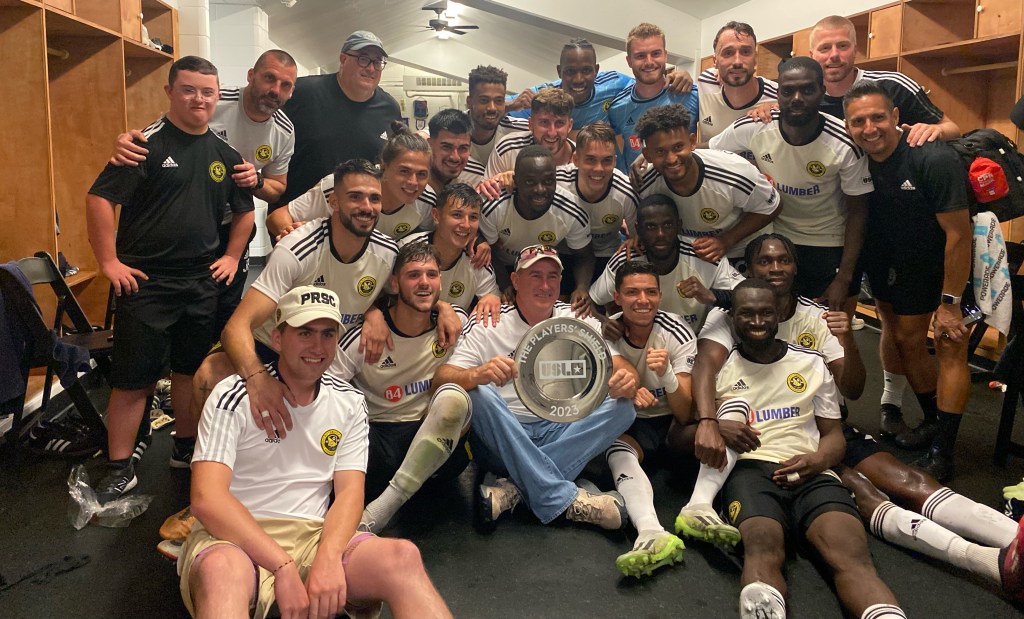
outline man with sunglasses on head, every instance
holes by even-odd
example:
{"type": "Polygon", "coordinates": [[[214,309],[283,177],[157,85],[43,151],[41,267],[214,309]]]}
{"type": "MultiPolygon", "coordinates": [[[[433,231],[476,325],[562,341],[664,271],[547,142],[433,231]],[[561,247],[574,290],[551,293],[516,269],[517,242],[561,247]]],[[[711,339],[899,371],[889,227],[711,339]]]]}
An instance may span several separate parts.
{"type": "Polygon", "coordinates": [[[383,69],[387,64],[387,54],[379,37],[371,32],[361,30],[352,33],[344,42],[339,58],[340,68],[336,74],[304,76],[296,81],[295,94],[283,108],[295,127],[296,147],[288,175],[286,192],[269,208],[274,210],[308,191],[341,162],[353,159],[376,160],[383,142],[387,140],[389,124],[400,117],[400,109],[394,98],[379,87],[383,69]]]}

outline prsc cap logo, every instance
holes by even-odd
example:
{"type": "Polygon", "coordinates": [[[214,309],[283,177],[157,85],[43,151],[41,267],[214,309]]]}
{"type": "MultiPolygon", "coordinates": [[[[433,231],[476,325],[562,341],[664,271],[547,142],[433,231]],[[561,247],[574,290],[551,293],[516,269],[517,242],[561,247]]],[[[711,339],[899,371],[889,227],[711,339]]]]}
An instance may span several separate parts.
{"type": "Polygon", "coordinates": [[[434,357],[439,359],[445,356],[447,349],[443,347],[436,341],[434,341],[431,346],[431,350],[434,357]]]}
{"type": "Polygon", "coordinates": [[[409,223],[405,222],[401,222],[395,226],[394,231],[394,236],[405,235],[410,231],[411,227],[409,223]]]}
{"type": "Polygon", "coordinates": [[[614,214],[609,213],[602,218],[602,222],[607,225],[611,225],[616,223],[620,219],[614,214]]]}
{"type": "Polygon", "coordinates": [[[364,276],[358,280],[357,287],[357,291],[360,296],[369,297],[374,291],[376,287],[376,281],[374,277],[370,276],[364,276]]]}
{"type": "Polygon", "coordinates": [[[713,209],[709,208],[705,208],[700,210],[700,217],[703,222],[710,224],[716,222],[719,218],[718,212],[713,209]]]}
{"type": "Polygon", "coordinates": [[[320,441],[320,445],[323,452],[329,456],[334,456],[341,441],[342,435],[340,431],[336,429],[329,429],[322,434],[320,441]]]}
{"type": "Polygon", "coordinates": [[[271,145],[263,144],[256,149],[255,154],[257,161],[264,163],[268,162],[271,159],[273,152],[271,145]]]}
{"type": "Polygon", "coordinates": [[[803,376],[798,373],[791,373],[787,378],[787,385],[794,393],[803,393],[807,387],[807,383],[803,376]]]}
{"type": "Polygon", "coordinates": [[[735,524],[738,518],[741,511],[741,503],[738,501],[734,501],[729,504],[728,509],[728,515],[731,523],[735,524]]]}
{"type": "Polygon", "coordinates": [[[449,296],[454,298],[458,298],[464,293],[465,289],[464,284],[458,281],[454,281],[450,286],[449,291],[449,296]]]}
{"type": "Polygon", "coordinates": [[[820,177],[824,175],[826,171],[825,165],[818,161],[810,161],[806,166],[806,170],[811,176],[816,177],[820,177]]]}
{"type": "Polygon", "coordinates": [[[542,243],[546,244],[550,244],[554,243],[557,237],[554,232],[550,231],[542,231],[538,236],[538,240],[542,243]]]}
{"type": "Polygon", "coordinates": [[[209,176],[216,182],[221,182],[224,180],[226,173],[225,165],[220,161],[213,161],[209,167],[209,176]]]}
{"type": "Polygon", "coordinates": [[[815,346],[816,340],[813,334],[809,332],[804,332],[799,335],[797,339],[797,343],[802,346],[813,349],[815,346]]]}

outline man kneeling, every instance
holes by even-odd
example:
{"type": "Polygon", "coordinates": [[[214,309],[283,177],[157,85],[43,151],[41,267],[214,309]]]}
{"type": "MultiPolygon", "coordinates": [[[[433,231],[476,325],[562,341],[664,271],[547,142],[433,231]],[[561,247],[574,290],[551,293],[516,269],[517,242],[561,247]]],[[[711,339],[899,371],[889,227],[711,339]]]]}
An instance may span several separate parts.
{"type": "Polygon", "coordinates": [[[336,356],[341,318],[337,294],[323,288],[299,287],[285,294],[277,306],[272,341],[280,353],[279,361],[267,365],[265,371],[288,385],[298,404],[288,405],[295,427],[283,438],[271,438],[251,419],[244,380],[236,374],[219,383],[205,404],[192,463],[191,509],[200,522],[187,539],[179,562],[181,593],[186,606],[194,617],[265,617],[275,599],[283,617],[333,617],[344,609],[355,614],[385,600],[395,617],[451,617],[450,612],[427,576],[416,547],[409,541],[376,538],[373,534],[355,532],[363,506],[363,489],[367,455],[367,418],[364,398],[347,383],[323,374],[336,356]],[[332,488],[336,499],[330,505],[332,488]]]}

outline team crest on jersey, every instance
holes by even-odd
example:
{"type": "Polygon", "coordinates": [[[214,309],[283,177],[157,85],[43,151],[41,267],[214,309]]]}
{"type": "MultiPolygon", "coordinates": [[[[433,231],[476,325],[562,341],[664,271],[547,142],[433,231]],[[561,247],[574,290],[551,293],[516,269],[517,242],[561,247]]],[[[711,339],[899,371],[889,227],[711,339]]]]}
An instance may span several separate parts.
{"type": "Polygon", "coordinates": [[[338,429],[329,429],[322,434],[320,441],[320,445],[323,452],[329,456],[334,456],[341,442],[342,434],[338,429]]]}
{"type": "Polygon", "coordinates": [[[609,213],[602,218],[602,222],[607,225],[611,225],[617,223],[618,217],[614,214],[609,213]]]}
{"type": "Polygon", "coordinates": [[[374,291],[376,287],[376,281],[374,277],[370,276],[365,276],[358,280],[357,287],[357,291],[360,296],[369,297],[374,291]]]}
{"type": "Polygon", "coordinates": [[[803,393],[807,387],[806,381],[802,375],[798,373],[790,373],[786,379],[787,385],[794,393],[803,393]]]}
{"type": "Polygon", "coordinates": [[[220,161],[213,161],[209,167],[209,176],[216,182],[221,182],[224,180],[226,173],[225,165],[220,161]]]}
{"type": "Polygon", "coordinates": [[[271,145],[265,144],[260,146],[256,149],[255,154],[257,161],[264,163],[268,162],[271,158],[273,153],[271,145]]]}
{"type": "Polygon", "coordinates": [[[431,350],[434,357],[439,359],[445,356],[447,352],[447,348],[443,347],[436,341],[434,341],[431,346],[431,350]]]}
{"type": "Polygon", "coordinates": [[[405,235],[410,231],[411,227],[409,223],[405,222],[401,222],[395,226],[393,234],[394,236],[405,235]]]}
{"type": "Polygon", "coordinates": [[[554,232],[550,231],[542,231],[538,236],[538,240],[542,243],[547,244],[554,243],[557,237],[554,232]]]}
{"type": "Polygon", "coordinates": [[[449,289],[449,296],[455,298],[460,297],[464,292],[465,288],[463,283],[458,281],[453,281],[449,289]]]}
{"type": "Polygon", "coordinates": [[[741,503],[738,501],[734,501],[729,504],[728,509],[728,515],[731,522],[735,524],[739,516],[741,509],[741,503]]]}
{"type": "Polygon", "coordinates": [[[700,210],[700,217],[703,222],[710,224],[716,222],[719,218],[719,213],[713,209],[709,208],[705,208],[700,210]]]}
{"type": "Polygon", "coordinates": [[[808,348],[815,348],[816,340],[813,334],[809,332],[804,332],[799,335],[797,339],[797,343],[801,346],[808,348]]]}
{"type": "Polygon", "coordinates": [[[607,113],[611,106],[613,101],[612,99],[608,99],[602,103],[601,108],[603,113],[607,114],[607,113]]]}
{"type": "Polygon", "coordinates": [[[807,164],[805,169],[811,176],[816,177],[820,177],[824,175],[826,171],[825,165],[818,161],[812,161],[807,164]]]}

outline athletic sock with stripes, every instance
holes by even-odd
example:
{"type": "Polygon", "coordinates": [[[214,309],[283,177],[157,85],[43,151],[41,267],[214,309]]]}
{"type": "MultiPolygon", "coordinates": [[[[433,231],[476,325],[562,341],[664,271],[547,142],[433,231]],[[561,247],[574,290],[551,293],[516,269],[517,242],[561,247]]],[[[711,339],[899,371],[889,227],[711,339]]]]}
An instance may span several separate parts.
{"type": "Polygon", "coordinates": [[[605,455],[617,490],[623,497],[629,517],[638,531],[664,530],[659,521],[653,504],[654,492],[650,481],[640,464],[638,456],[633,447],[624,441],[616,440],[606,451],[605,455]]]}
{"type": "Polygon", "coordinates": [[[956,493],[949,488],[943,487],[924,500],[921,510],[922,514],[940,525],[960,535],[985,545],[997,548],[1005,547],[1015,539],[1017,532],[1017,523],[996,510],[976,502],[956,493]]]}
{"type": "MultiPolygon", "coordinates": [[[[727,460],[725,468],[720,471],[715,468],[701,464],[692,494],[690,499],[685,507],[703,504],[712,505],[715,498],[724,485],[726,480],[736,464],[737,456],[735,451],[726,446],[726,454],[727,460]]],[[[718,418],[721,421],[735,421],[746,422],[746,415],[736,410],[727,410],[724,404],[718,418]]]]}
{"type": "Polygon", "coordinates": [[[867,608],[861,615],[861,619],[906,619],[906,615],[900,607],[888,604],[875,604],[867,608]]]}

